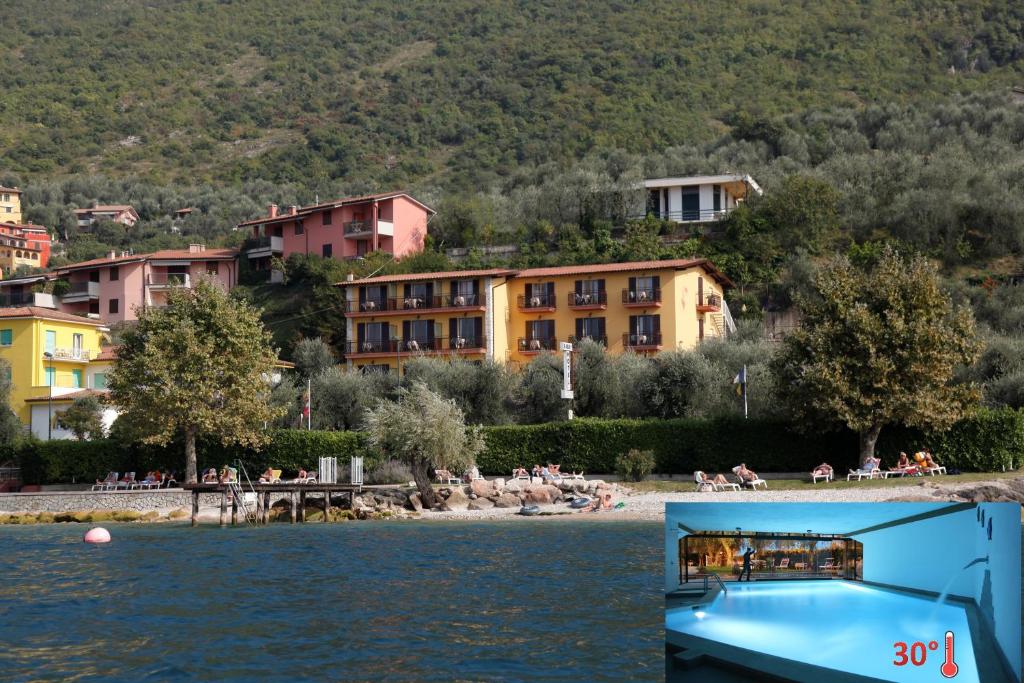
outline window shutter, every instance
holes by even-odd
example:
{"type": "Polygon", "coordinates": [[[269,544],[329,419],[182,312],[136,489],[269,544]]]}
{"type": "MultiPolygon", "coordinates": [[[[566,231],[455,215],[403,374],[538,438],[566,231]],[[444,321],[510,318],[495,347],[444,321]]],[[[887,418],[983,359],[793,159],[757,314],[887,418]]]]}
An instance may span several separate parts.
{"type": "Polygon", "coordinates": [[[402,339],[406,341],[410,339],[410,321],[402,321],[402,339]]]}
{"type": "Polygon", "coordinates": [[[359,289],[359,303],[363,303],[366,301],[367,297],[366,287],[362,285],[359,289]]]}
{"type": "Polygon", "coordinates": [[[575,283],[575,294],[580,296],[583,292],[583,282],[580,280],[576,280],[575,283]]]}
{"type": "Polygon", "coordinates": [[[434,282],[429,282],[425,284],[425,298],[426,300],[424,305],[427,307],[433,307],[433,298],[434,282]]]}
{"type": "Polygon", "coordinates": [[[449,334],[450,340],[455,340],[458,336],[458,318],[451,318],[449,321],[449,334]]]}
{"type": "Polygon", "coordinates": [[[652,279],[652,287],[656,290],[660,290],[660,276],[654,276],[650,279],[652,279]]]}
{"type": "Polygon", "coordinates": [[[532,325],[532,321],[527,321],[525,324],[525,332],[524,337],[528,339],[532,338],[531,332],[533,328],[532,325]]]}
{"type": "Polygon", "coordinates": [[[597,336],[604,338],[606,335],[605,318],[601,317],[602,318],[596,318],[597,324],[597,336]]]}
{"type": "MultiPolygon", "coordinates": [[[[546,339],[555,339],[555,321],[550,320],[548,321],[544,321],[544,328],[545,332],[544,337],[546,339]]],[[[552,288],[554,283],[551,283],[552,288]]]]}
{"type": "Polygon", "coordinates": [[[575,333],[577,339],[583,338],[584,334],[584,318],[577,318],[575,322],[575,326],[576,330],[575,333]]]}
{"type": "Polygon", "coordinates": [[[365,338],[365,323],[358,323],[357,328],[357,342],[361,345],[365,338]]]}
{"type": "Polygon", "coordinates": [[[605,290],[605,281],[604,279],[600,279],[596,282],[598,282],[598,291],[600,292],[604,292],[605,290]]]}
{"type": "Polygon", "coordinates": [[[431,327],[431,341],[438,339],[443,337],[443,324],[440,322],[435,322],[431,327]]]}
{"type": "Polygon", "coordinates": [[[653,315],[652,318],[653,331],[656,335],[660,333],[660,315],[653,315]]]}
{"type": "Polygon", "coordinates": [[[474,336],[477,343],[481,342],[483,338],[482,329],[483,323],[483,319],[478,317],[473,319],[474,336]]]}
{"type": "Polygon", "coordinates": [[[638,316],[633,315],[629,317],[629,334],[637,334],[638,327],[637,326],[637,320],[638,316]]]}
{"type": "Polygon", "coordinates": [[[479,295],[480,291],[480,280],[475,278],[472,282],[472,293],[475,295],[479,295]]]}
{"type": "Polygon", "coordinates": [[[545,286],[548,299],[547,303],[549,305],[553,304],[553,302],[555,291],[555,282],[548,282],[545,286]]]}

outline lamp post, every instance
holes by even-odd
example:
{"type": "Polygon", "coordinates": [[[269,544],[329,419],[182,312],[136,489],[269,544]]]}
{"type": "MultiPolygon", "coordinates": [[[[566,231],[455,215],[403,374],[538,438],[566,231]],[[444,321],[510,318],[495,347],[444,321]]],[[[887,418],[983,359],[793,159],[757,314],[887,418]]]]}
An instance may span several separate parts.
{"type": "Polygon", "coordinates": [[[46,359],[47,359],[50,372],[47,373],[47,380],[49,392],[48,397],[48,440],[52,440],[52,410],[53,384],[55,380],[55,374],[53,371],[53,364],[54,354],[48,351],[43,354],[46,359]]]}

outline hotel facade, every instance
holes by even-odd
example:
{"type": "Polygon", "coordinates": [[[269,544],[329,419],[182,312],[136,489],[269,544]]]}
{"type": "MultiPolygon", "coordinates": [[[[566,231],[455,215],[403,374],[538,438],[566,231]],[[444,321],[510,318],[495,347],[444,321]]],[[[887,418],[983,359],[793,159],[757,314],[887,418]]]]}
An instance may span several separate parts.
{"type": "Polygon", "coordinates": [[[390,275],[338,283],[346,290],[347,362],[350,367],[380,370],[398,370],[403,360],[418,354],[523,364],[540,354],[559,350],[559,343],[590,339],[604,345],[609,352],[650,354],[665,350],[690,350],[704,339],[726,336],[732,322],[723,294],[732,282],[707,259],[670,260],[556,267],[519,270],[497,269],[390,275]]]}

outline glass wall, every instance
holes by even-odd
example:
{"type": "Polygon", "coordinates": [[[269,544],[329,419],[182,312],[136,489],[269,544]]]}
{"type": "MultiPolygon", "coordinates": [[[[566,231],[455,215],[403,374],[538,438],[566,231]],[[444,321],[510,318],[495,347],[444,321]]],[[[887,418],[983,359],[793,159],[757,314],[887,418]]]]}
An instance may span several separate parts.
{"type": "Polygon", "coordinates": [[[710,532],[685,536],[679,540],[680,568],[680,582],[685,583],[702,574],[714,573],[724,580],[738,579],[743,567],[743,556],[749,547],[755,551],[751,558],[751,577],[755,579],[772,579],[841,578],[855,580],[862,580],[863,547],[861,543],[847,538],[792,534],[730,534],[710,532]]]}

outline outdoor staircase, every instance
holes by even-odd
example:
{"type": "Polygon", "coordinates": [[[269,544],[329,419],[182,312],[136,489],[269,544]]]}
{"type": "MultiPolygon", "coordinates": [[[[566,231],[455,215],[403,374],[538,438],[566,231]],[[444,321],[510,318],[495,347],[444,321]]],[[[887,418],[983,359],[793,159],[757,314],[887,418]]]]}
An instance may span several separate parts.
{"type": "Polygon", "coordinates": [[[237,477],[235,481],[229,483],[229,490],[231,495],[238,506],[247,524],[255,526],[257,522],[257,516],[258,512],[254,506],[250,506],[246,499],[246,492],[242,486],[241,480],[243,476],[247,486],[251,495],[255,500],[255,490],[241,461],[237,461],[237,470],[241,476],[237,477]]]}

